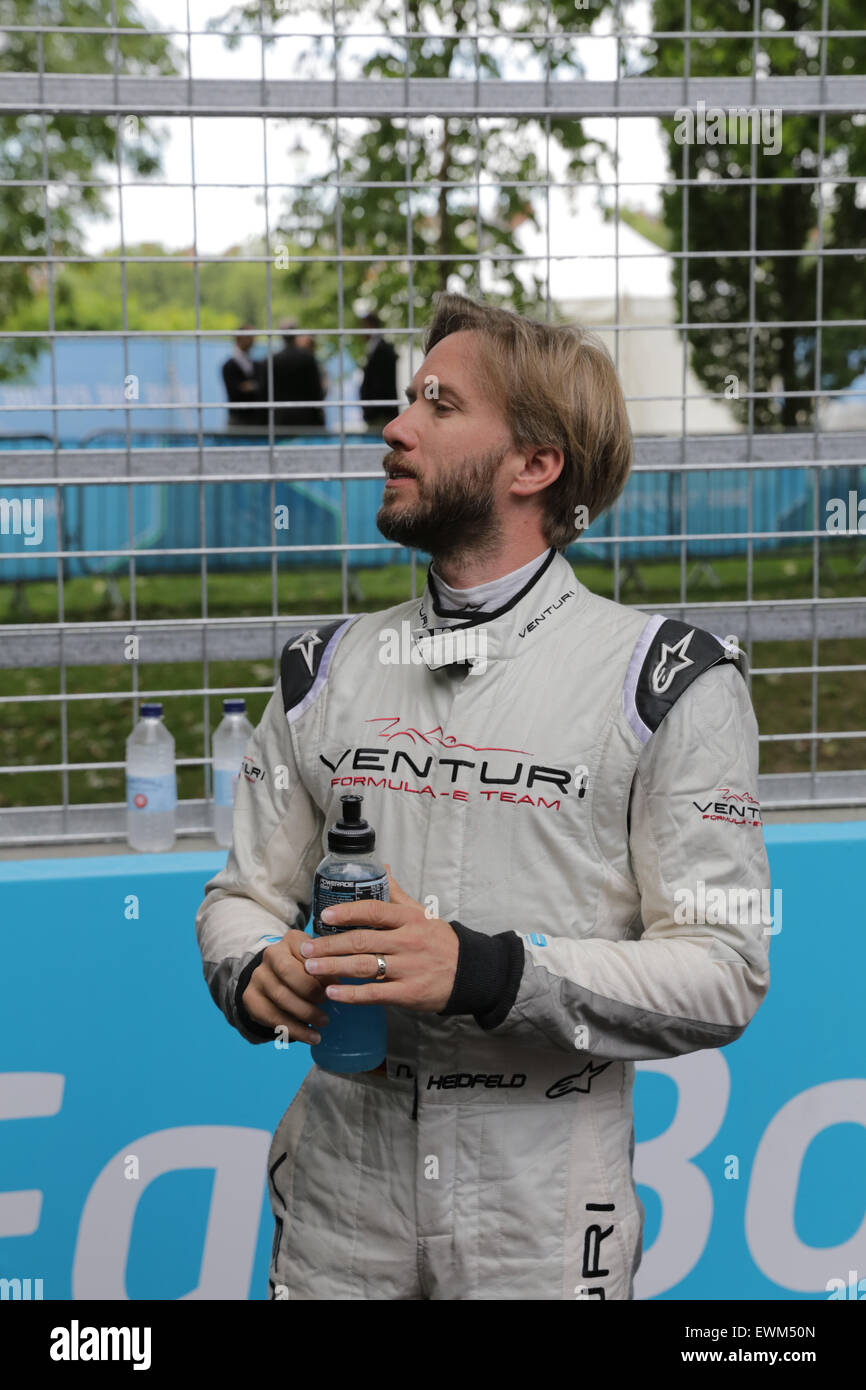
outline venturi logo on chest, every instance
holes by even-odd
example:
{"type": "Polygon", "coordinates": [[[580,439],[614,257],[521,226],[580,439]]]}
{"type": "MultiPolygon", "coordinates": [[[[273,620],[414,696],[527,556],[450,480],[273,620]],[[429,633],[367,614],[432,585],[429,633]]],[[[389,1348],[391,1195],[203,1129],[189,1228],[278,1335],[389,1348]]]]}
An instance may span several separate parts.
{"type": "Polygon", "coordinates": [[[320,761],[335,774],[330,784],[376,786],[435,797],[450,796],[453,800],[466,801],[472,792],[487,799],[544,806],[549,809],[560,809],[560,798],[575,789],[580,800],[585,794],[585,781],[576,789],[572,769],[535,762],[533,753],[517,748],[470,744],[444,732],[440,725],[426,731],[402,725],[399,716],[380,716],[366,722],[381,724],[377,737],[389,743],[398,737],[407,739],[414,745],[411,751],[372,746],[348,748],[331,760],[320,753],[320,761]],[[404,778],[421,779],[423,786],[391,779],[402,773],[404,778]],[[517,795],[540,788],[546,795],[517,795]],[[426,780],[432,776],[441,786],[437,791],[426,780]],[[547,800],[555,791],[557,799],[547,800]]]}

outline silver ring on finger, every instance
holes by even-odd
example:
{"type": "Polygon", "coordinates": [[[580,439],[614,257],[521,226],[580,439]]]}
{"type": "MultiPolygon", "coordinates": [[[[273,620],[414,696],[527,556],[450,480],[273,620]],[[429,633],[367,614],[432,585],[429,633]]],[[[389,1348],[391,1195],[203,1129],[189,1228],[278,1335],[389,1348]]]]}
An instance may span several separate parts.
{"type": "Polygon", "coordinates": [[[387,964],[385,958],[379,954],[376,958],[378,967],[377,972],[374,978],[377,981],[381,981],[385,979],[387,974],[387,964]]]}

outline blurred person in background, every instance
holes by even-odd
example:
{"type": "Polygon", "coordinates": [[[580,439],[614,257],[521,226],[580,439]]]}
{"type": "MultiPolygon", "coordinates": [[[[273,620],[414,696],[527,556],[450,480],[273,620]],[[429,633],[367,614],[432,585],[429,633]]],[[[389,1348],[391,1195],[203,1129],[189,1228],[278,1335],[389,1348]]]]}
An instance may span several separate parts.
{"type": "Polygon", "coordinates": [[[235,339],[235,347],[231,356],[223,363],[221,371],[227,398],[230,404],[227,423],[231,426],[251,427],[267,424],[266,412],[252,409],[235,410],[231,407],[238,403],[248,404],[266,399],[262,384],[260,368],[262,364],[253,360],[249,354],[255,342],[254,328],[250,325],[243,325],[235,339]]]}
{"type": "MultiPolygon", "coordinates": [[[[273,418],[275,427],[288,427],[295,429],[325,426],[325,410],[313,402],[324,400],[326,391],[319,365],[310,347],[300,345],[305,342],[311,344],[312,340],[308,335],[295,333],[296,323],[287,320],[279,324],[285,346],[271,358],[273,396],[265,398],[274,403],[273,418]],[[284,402],[307,401],[307,405],[291,406],[284,402]]],[[[263,377],[264,383],[268,383],[267,366],[265,362],[263,377]]]]}
{"type": "MultiPolygon", "coordinates": [[[[398,394],[397,379],[397,354],[394,348],[382,335],[382,320],[374,313],[369,313],[362,320],[362,325],[368,332],[367,351],[360,391],[360,401],[396,400],[398,394]]],[[[372,429],[380,430],[398,415],[400,407],[397,403],[392,406],[378,405],[363,406],[364,422],[372,429]]]]}
{"type": "MultiPolygon", "coordinates": [[[[316,340],[313,335],[307,334],[296,337],[295,341],[295,345],[302,350],[309,352],[316,358],[316,340]]],[[[322,364],[317,360],[323,393],[327,393],[329,385],[329,381],[327,372],[322,364]]]]}

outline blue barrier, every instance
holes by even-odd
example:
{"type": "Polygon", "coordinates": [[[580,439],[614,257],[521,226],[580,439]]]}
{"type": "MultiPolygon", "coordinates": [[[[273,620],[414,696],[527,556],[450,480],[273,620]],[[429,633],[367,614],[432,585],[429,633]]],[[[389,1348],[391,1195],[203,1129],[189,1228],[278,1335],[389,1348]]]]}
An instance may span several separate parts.
{"type": "MultiPolygon", "coordinates": [[[[65,488],[63,536],[58,535],[56,491],[41,481],[30,488],[4,488],[3,497],[31,507],[42,501],[42,535],[37,545],[19,535],[0,531],[0,555],[15,556],[0,562],[0,582],[56,579],[56,562],[47,553],[59,549],[74,551],[129,549],[156,552],[135,557],[137,573],[199,573],[201,556],[159,553],[205,546],[240,547],[238,554],[208,556],[208,569],[214,572],[269,570],[270,555],[250,553],[243,548],[276,544],[308,546],[309,550],[290,553],[291,566],[336,565],[335,552],[315,548],[340,544],[343,482],[331,478],[298,482],[283,478],[274,482],[274,505],[287,508],[288,527],[274,530],[270,508],[270,483],[235,481],[203,485],[205,504],[204,531],[200,522],[198,482],[132,487],[132,540],[127,486],[72,486],[65,488]]],[[[804,532],[824,526],[828,498],[866,492],[866,467],[843,466],[822,471],[816,515],[811,474],[803,469],[758,470],[753,476],[752,523],[749,518],[749,471],[745,468],[685,474],[685,528],[691,532],[715,534],[719,540],[687,540],[688,557],[746,554],[747,542],[736,535],[751,530],[804,532]]],[[[618,536],[677,535],[681,529],[681,479],[672,472],[634,472],[620,502],[618,536]]],[[[347,561],[351,567],[409,563],[408,552],[384,546],[375,519],[382,500],[382,480],[348,478],[345,483],[347,561]]],[[[610,511],[591,525],[570,555],[583,561],[611,562],[613,546],[603,543],[614,535],[614,518],[610,511]]],[[[635,539],[619,544],[622,559],[635,562],[679,558],[681,542],[635,539]]],[[[64,563],[66,576],[128,572],[129,560],[122,557],[91,557],[75,554],[64,563]]],[[[805,542],[795,535],[754,540],[754,552],[776,551],[805,542]]],[[[314,441],[337,443],[337,435],[314,441]]]]}
{"type": "MultiPolygon", "coordinates": [[[[4,1023],[0,1072],[0,1278],[42,1278],[44,1298],[264,1298],[272,1223],[264,1185],[269,1138],[310,1063],[306,1048],[250,1047],[224,1022],[207,995],[192,926],[205,883],[226,859],[218,852],[0,862],[4,951],[4,1023]]],[[[637,1065],[635,1174],[646,1210],[645,1253],[635,1290],[638,1298],[823,1299],[833,1279],[866,1293],[866,1051],[861,1020],[866,958],[859,877],[866,847],[866,823],[769,826],[766,835],[775,889],[782,889],[784,914],[776,906],[771,944],[772,991],[742,1038],[728,1048],[637,1065]]]]}
{"type": "MultiPolygon", "coordinates": [[[[142,395],[139,404],[170,402],[135,412],[125,411],[124,378],[118,376],[118,342],[82,334],[79,338],[59,338],[54,345],[54,367],[47,352],[31,365],[28,383],[0,383],[3,431],[0,448],[49,448],[56,427],[59,448],[127,448],[126,425],[133,431],[130,448],[199,447],[199,427],[204,447],[263,445],[262,436],[225,432],[226,407],[198,407],[197,399],[221,400],[224,394],[220,366],[231,350],[231,340],[134,337],[128,341],[123,370],[136,377],[142,395]]],[[[55,492],[43,483],[27,489],[4,489],[4,498],[42,498],[46,527],[42,546],[23,546],[19,536],[0,533],[0,557],[24,549],[26,557],[0,560],[0,582],[56,579],[56,561],[40,558],[38,550],[173,549],[212,544],[242,547],[280,542],[314,547],[339,544],[343,491],[337,479],[296,484],[283,480],[277,497],[291,507],[289,531],[273,532],[269,512],[269,484],[235,483],[205,486],[205,538],[200,535],[198,484],[134,486],[132,526],[126,486],[66,488],[64,536],[57,538],[55,492]]],[[[747,542],[733,536],[743,531],[806,531],[824,527],[827,498],[866,490],[866,465],[821,470],[817,500],[809,469],[750,469],[743,467],[681,475],[674,472],[633,472],[619,506],[618,534],[640,537],[696,532],[720,535],[721,540],[687,541],[689,558],[746,554],[747,542]]],[[[328,435],[283,437],[282,443],[338,444],[341,418],[346,428],[345,442],[377,442],[377,436],[360,430],[359,368],[344,347],[342,393],[338,353],[325,333],[321,343],[329,386],[325,407],[328,435]],[[342,394],[349,404],[342,409],[331,402],[342,394]]],[[[375,547],[367,551],[350,548],[347,562],[354,567],[410,562],[408,553],[377,545],[382,538],[374,523],[382,495],[382,481],[348,479],[345,486],[347,544],[375,547]]],[[[611,562],[614,519],[610,512],[593,523],[579,544],[581,561],[611,562]]],[[[680,541],[634,541],[620,545],[620,557],[629,563],[680,557],[680,541]]],[[[199,573],[201,557],[157,555],[135,559],[138,573],[199,573]]],[[[129,561],[107,557],[66,561],[67,576],[125,572],[129,561]]],[[[269,569],[269,555],[209,556],[211,571],[269,569]]],[[[290,556],[292,566],[334,564],[333,553],[313,549],[290,556]]],[[[769,537],[752,543],[756,553],[804,544],[797,538],[769,537]]],[[[263,354],[263,337],[254,355],[263,354]]]]}

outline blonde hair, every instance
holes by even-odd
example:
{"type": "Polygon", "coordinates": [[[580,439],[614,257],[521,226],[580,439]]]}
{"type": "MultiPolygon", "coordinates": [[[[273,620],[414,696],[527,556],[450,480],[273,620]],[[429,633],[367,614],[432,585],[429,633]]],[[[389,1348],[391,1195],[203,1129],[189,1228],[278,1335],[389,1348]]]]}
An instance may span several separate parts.
{"type": "Polygon", "coordinates": [[[442,338],[460,331],[477,332],[481,341],[476,370],[483,386],[501,410],[516,448],[555,446],[563,452],[565,462],[559,477],[539,494],[544,534],[548,544],[561,551],[581,534],[583,526],[576,522],[577,506],[585,506],[589,523],[616,501],[624,486],[632,464],[632,436],[623,395],[613,362],[602,341],[586,330],[566,325],[550,325],[452,293],[439,294],[424,345],[425,356],[442,338]]]}

